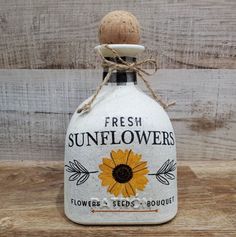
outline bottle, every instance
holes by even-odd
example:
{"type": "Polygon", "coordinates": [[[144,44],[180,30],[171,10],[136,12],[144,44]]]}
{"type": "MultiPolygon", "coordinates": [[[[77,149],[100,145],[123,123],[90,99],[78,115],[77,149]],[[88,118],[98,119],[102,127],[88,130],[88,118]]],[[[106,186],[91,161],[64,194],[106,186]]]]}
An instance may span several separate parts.
{"type": "MultiPolygon", "coordinates": [[[[169,117],[163,108],[153,99],[140,90],[137,85],[137,76],[135,71],[116,70],[112,72],[110,79],[102,88],[95,99],[89,112],[78,112],[91,98],[82,103],[74,113],[68,127],[65,142],[64,198],[65,214],[71,220],[77,223],[90,225],[157,224],[164,223],[174,218],[177,212],[177,183],[176,160],[176,142],[174,132],[169,117]]],[[[110,43],[109,47],[113,49],[127,62],[135,62],[137,55],[143,51],[145,47],[138,45],[139,37],[124,37],[126,41],[122,40],[123,35],[117,31],[118,36],[114,38],[114,31],[112,36],[115,40],[107,40],[107,36],[100,37],[100,42],[110,43]]],[[[100,29],[100,34],[107,30],[103,23],[121,20],[121,22],[133,21],[132,29],[136,26],[139,32],[138,24],[136,18],[129,13],[121,11],[115,11],[104,17],[100,29]]],[[[95,48],[108,60],[120,63],[118,59],[112,57],[113,53],[102,44],[95,48]]],[[[104,68],[103,79],[107,76],[108,68],[104,68]]],[[[125,26],[126,31],[130,31],[129,26],[125,26]]]]}

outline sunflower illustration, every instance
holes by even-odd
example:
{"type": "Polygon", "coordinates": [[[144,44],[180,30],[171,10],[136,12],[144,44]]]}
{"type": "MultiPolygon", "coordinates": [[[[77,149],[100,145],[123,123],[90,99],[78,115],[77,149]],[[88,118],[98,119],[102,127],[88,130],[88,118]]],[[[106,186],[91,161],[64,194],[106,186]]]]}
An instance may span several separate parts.
{"type": "Polygon", "coordinates": [[[103,158],[103,162],[98,166],[102,172],[98,175],[101,180],[102,186],[108,186],[106,190],[116,197],[121,194],[125,197],[135,196],[138,189],[139,190],[143,191],[145,187],[149,180],[144,176],[149,172],[147,168],[147,161],[142,161],[140,154],[136,154],[131,150],[126,150],[124,151],[119,149],[118,151],[111,151],[109,158],[103,158]]]}

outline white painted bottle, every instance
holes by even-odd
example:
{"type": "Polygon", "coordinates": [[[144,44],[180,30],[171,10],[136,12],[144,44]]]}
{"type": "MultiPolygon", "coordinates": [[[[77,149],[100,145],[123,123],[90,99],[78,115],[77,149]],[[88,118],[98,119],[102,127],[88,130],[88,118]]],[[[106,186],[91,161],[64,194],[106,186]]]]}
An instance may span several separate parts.
{"type": "MultiPolygon", "coordinates": [[[[176,160],[176,142],[173,128],[167,114],[159,104],[140,90],[137,86],[136,72],[127,71],[115,71],[107,84],[103,87],[93,103],[90,111],[82,113],[74,112],[66,133],[65,146],[64,203],[66,216],[74,222],[82,224],[100,225],[109,224],[113,225],[126,224],[159,224],[171,220],[177,214],[177,183],[176,160]]],[[[125,61],[135,61],[136,55],[145,50],[143,46],[131,44],[110,44],[109,47],[114,48],[125,61]]],[[[110,52],[103,46],[98,46],[104,57],[110,58],[110,52]]],[[[89,99],[79,106],[79,109],[83,106],[89,99]]],[[[105,67],[103,77],[107,74],[105,67]]]]}

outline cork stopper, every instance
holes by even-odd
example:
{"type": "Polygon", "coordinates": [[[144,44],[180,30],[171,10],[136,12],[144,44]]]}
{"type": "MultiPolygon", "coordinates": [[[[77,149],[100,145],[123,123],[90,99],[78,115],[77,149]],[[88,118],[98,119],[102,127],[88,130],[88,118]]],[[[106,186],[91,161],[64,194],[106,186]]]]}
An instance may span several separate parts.
{"type": "Polygon", "coordinates": [[[134,15],[129,12],[125,11],[113,11],[105,15],[101,21],[99,28],[99,38],[100,44],[139,44],[140,38],[140,28],[139,23],[134,15]]]}

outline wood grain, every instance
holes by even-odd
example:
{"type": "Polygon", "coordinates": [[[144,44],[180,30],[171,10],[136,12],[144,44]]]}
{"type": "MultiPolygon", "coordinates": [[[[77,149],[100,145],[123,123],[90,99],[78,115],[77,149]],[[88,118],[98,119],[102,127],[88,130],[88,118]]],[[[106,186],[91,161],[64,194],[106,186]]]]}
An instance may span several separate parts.
{"type": "Polygon", "coordinates": [[[101,0],[50,0],[14,0],[8,1],[0,0],[0,68],[49,68],[95,68],[98,64],[93,49],[98,43],[97,34],[99,22],[106,13],[113,10],[127,10],[136,15],[142,25],[142,44],[146,46],[147,50],[143,57],[152,56],[159,59],[159,67],[164,68],[236,68],[236,2],[232,0],[183,0],[179,1],[173,0],[151,0],[147,1],[125,0],[105,2],[101,0]]]}
{"type": "Polygon", "coordinates": [[[74,236],[79,237],[85,236],[89,237],[114,236],[160,236],[164,237],[177,236],[181,237],[202,236],[222,237],[223,236],[232,237],[236,235],[236,198],[236,161],[199,161],[201,162],[184,161],[180,162],[178,168],[178,178],[179,210],[176,218],[172,221],[166,224],[149,226],[85,226],[74,224],[65,217],[63,203],[63,162],[18,162],[0,162],[0,236],[3,237],[51,236],[74,236]]]}
{"type": "MultiPolygon", "coordinates": [[[[95,70],[1,70],[0,77],[0,160],[32,159],[41,160],[63,160],[65,134],[70,118],[77,107],[82,101],[93,93],[100,80],[101,71],[95,70]]],[[[231,160],[236,158],[236,93],[235,89],[236,83],[236,74],[234,70],[160,70],[157,75],[150,78],[151,85],[167,100],[177,100],[177,105],[169,109],[168,113],[173,123],[176,135],[178,160],[206,160],[218,159],[231,160]]],[[[139,85],[146,90],[143,84],[139,85]]]]}

